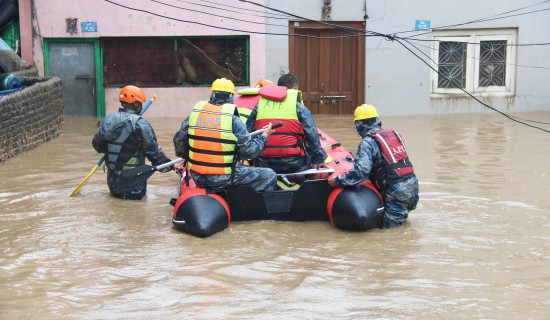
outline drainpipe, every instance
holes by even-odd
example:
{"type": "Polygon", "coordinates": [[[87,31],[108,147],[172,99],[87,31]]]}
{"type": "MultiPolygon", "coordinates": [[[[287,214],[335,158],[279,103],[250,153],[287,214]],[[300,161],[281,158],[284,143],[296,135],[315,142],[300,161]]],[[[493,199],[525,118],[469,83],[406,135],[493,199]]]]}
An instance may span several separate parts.
{"type": "Polygon", "coordinates": [[[21,58],[29,63],[29,64],[34,65],[32,50],[33,37],[32,32],[32,19],[31,0],[19,0],[19,12],[21,51],[21,58]]]}

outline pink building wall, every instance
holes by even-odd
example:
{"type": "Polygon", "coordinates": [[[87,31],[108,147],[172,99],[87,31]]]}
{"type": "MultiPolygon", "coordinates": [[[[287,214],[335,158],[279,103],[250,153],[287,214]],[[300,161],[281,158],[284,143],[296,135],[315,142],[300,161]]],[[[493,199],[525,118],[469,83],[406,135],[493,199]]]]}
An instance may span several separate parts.
{"type": "MultiPolygon", "coordinates": [[[[32,61],[37,67],[40,74],[44,75],[46,68],[44,58],[43,38],[90,38],[132,36],[201,36],[224,35],[250,35],[250,82],[252,86],[265,76],[266,65],[265,35],[240,32],[209,27],[205,25],[213,25],[229,29],[259,32],[265,32],[263,12],[245,15],[229,11],[230,6],[247,9],[251,12],[258,11],[259,7],[244,3],[237,0],[223,0],[225,8],[209,8],[178,1],[161,1],[180,7],[185,7],[191,10],[183,10],[147,0],[114,0],[113,2],[144,11],[136,11],[118,6],[107,1],[41,0],[33,0],[34,8],[30,4],[31,0],[20,0],[20,11],[31,11],[33,33],[32,48],[32,61]],[[78,32],[72,36],[66,31],[66,18],[78,18],[78,32]],[[97,22],[97,32],[82,32],[80,22],[97,22]],[[231,17],[232,19],[217,17],[197,12],[204,11],[218,15],[231,17]],[[166,17],[195,22],[191,23],[173,20],[166,17]],[[253,23],[235,20],[240,19],[257,22],[253,23]]],[[[209,87],[172,87],[170,88],[143,88],[148,99],[157,94],[156,108],[149,109],[146,117],[184,117],[189,114],[196,101],[209,99],[209,87]]],[[[120,88],[105,88],[106,114],[117,110],[119,106],[118,95],[120,88]]],[[[24,58],[29,56],[28,49],[31,45],[24,43],[22,45],[24,58]]],[[[22,33],[29,33],[28,27],[22,26],[22,33]]]]}

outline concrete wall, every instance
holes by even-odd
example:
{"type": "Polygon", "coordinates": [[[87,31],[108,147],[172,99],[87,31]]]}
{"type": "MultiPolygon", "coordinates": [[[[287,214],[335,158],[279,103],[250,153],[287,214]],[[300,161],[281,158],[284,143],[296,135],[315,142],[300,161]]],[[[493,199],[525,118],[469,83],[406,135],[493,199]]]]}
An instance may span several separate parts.
{"type": "MultiPolygon", "coordinates": [[[[165,2],[180,7],[184,7],[195,11],[183,10],[147,0],[118,0],[113,2],[144,11],[136,11],[118,6],[105,1],[43,0],[34,0],[33,15],[33,60],[41,75],[45,73],[43,43],[43,38],[87,38],[144,36],[148,37],[167,36],[192,36],[237,35],[250,34],[250,80],[253,85],[265,76],[265,36],[261,34],[243,33],[235,30],[255,31],[261,33],[265,32],[264,18],[253,15],[245,15],[229,11],[231,6],[259,11],[258,7],[235,0],[224,1],[225,8],[214,9],[204,7],[207,3],[199,6],[177,1],[165,2]],[[67,33],[65,20],[68,18],[78,18],[78,32],[74,34],[67,33]],[[97,32],[81,32],[80,22],[97,22],[97,32]],[[196,12],[204,11],[233,18],[229,19],[196,12]],[[233,19],[247,20],[261,23],[257,24],[233,19]],[[226,29],[219,29],[206,26],[215,25],[226,29]],[[182,20],[192,21],[197,23],[189,23],[182,20]]],[[[147,117],[183,117],[189,114],[196,101],[209,99],[209,88],[191,87],[174,87],[172,88],[143,88],[148,97],[157,94],[156,107],[147,111],[147,117]]],[[[107,113],[117,110],[120,105],[118,101],[118,94],[121,88],[106,88],[105,93],[107,113]]]]}
{"type": "Polygon", "coordinates": [[[0,163],[21,153],[29,151],[63,133],[64,110],[61,79],[54,77],[47,78],[29,77],[20,77],[23,89],[0,97],[0,163]]]}
{"type": "MultiPolygon", "coordinates": [[[[396,41],[388,41],[381,37],[366,37],[366,76],[365,101],[378,107],[381,114],[386,115],[459,113],[476,112],[493,112],[470,97],[430,98],[430,68],[396,41]]],[[[331,5],[331,18],[335,21],[364,21],[365,9],[368,16],[366,20],[367,30],[389,35],[412,36],[420,32],[403,33],[399,32],[415,30],[415,20],[430,20],[432,28],[446,26],[494,16],[531,5],[522,1],[513,0],[493,1],[484,0],[442,1],[415,1],[401,0],[379,1],[353,0],[332,0],[331,5]]],[[[519,46],[517,51],[516,94],[511,97],[486,97],[481,100],[501,111],[510,112],[545,110],[550,109],[550,92],[545,88],[550,81],[549,63],[547,58],[550,54],[550,46],[519,46]],[[523,66],[546,67],[544,68],[532,68],[523,66]]],[[[548,43],[547,33],[541,31],[550,29],[550,21],[547,10],[537,13],[520,15],[452,28],[518,28],[518,43],[548,43]]],[[[269,78],[275,79],[282,73],[288,71],[288,36],[273,36],[266,38],[266,73],[269,78]]],[[[320,20],[324,0],[311,1],[265,0],[266,6],[272,7],[311,19],[320,20]]],[[[431,55],[431,32],[416,37],[426,42],[417,41],[413,43],[421,50],[418,54],[425,59],[431,55]]],[[[289,28],[267,25],[266,32],[287,33],[289,28]]],[[[516,11],[500,16],[506,16],[541,9],[545,6],[535,6],[524,10],[516,11]]],[[[288,25],[288,20],[300,20],[292,17],[286,20],[268,19],[269,23],[288,25]]]]}

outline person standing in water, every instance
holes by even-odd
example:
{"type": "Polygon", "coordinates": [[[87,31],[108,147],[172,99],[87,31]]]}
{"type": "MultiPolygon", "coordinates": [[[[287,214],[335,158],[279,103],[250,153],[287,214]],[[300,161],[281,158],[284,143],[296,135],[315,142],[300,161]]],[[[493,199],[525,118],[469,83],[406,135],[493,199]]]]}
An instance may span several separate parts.
{"type": "Polygon", "coordinates": [[[354,114],[355,125],[358,133],[363,138],[359,145],[353,168],[347,172],[338,176],[331,176],[327,182],[333,187],[353,187],[370,179],[376,185],[384,200],[385,211],[381,226],[381,228],[399,227],[406,219],[410,211],[415,209],[419,199],[419,190],[418,181],[408,155],[401,135],[392,129],[382,129],[376,108],[371,105],[364,104],[356,108],[354,114]]]}
{"type": "MultiPolygon", "coordinates": [[[[98,123],[99,130],[93,137],[92,144],[97,153],[105,153],[105,160],[107,167],[107,181],[110,192],[113,196],[123,199],[134,200],[141,200],[146,193],[147,182],[132,183],[121,175],[122,171],[132,169],[145,163],[145,157],[155,166],[171,161],[158,144],[155,133],[148,121],[140,116],[143,104],[146,100],[146,96],[142,89],[135,86],[130,85],[123,88],[118,96],[122,106],[119,110],[108,115],[98,123]]],[[[169,167],[161,170],[161,172],[168,172],[173,168],[169,167]]]]}

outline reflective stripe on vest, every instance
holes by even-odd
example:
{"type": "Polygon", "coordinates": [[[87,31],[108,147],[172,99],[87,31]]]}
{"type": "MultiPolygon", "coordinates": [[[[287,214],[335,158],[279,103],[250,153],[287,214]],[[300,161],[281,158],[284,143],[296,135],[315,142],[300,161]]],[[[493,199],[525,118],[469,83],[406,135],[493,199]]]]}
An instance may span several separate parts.
{"type": "Polygon", "coordinates": [[[251,109],[238,107],[237,109],[238,109],[240,119],[242,120],[245,125],[252,111],[251,109]]]}
{"type": "Polygon", "coordinates": [[[283,101],[275,101],[266,99],[261,97],[258,105],[255,126],[256,130],[261,129],[270,122],[272,123],[283,122],[283,126],[274,133],[269,136],[266,146],[266,150],[261,157],[276,157],[305,155],[303,146],[304,136],[303,126],[298,119],[296,103],[299,95],[301,96],[301,92],[293,89],[287,89],[287,98],[283,101]]]}
{"type": "Polygon", "coordinates": [[[384,165],[382,167],[382,171],[376,173],[381,177],[375,177],[377,181],[383,179],[392,181],[413,173],[414,171],[412,164],[409,160],[406,148],[402,138],[398,133],[391,129],[382,129],[375,132],[372,136],[377,142],[379,146],[384,159],[386,160],[384,165]]]}
{"type": "Polygon", "coordinates": [[[250,88],[249,91],[243,90],[238,91],[239,94],[248,94],[246,95],[241,95],[235,98],[233,102],[238,108],[239,116],[245,125],[252,111],[257,104],[260,98],[258,94],[259,88],[250,88]],[[251,92],[255,92],[255,94],[249,94],[250,90],[254,90],[251,92]],[[245,92],[247,93],[240,93],[245,92]]]}
{"type": "Polygon", "coordinates": [[[208,103],[204,100],[196,104],[189,117],[189,127],[188,131],[189,141],[189,168],[198,173],[203,174],[212,174],[227,175],[232,173],[233,164],[237,139],[233,132],[232,118],[235,112],[236,105],[226,104],[219,106],[208,103]]]}

